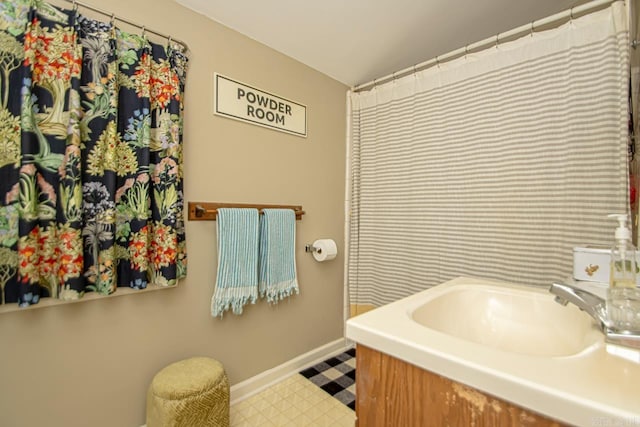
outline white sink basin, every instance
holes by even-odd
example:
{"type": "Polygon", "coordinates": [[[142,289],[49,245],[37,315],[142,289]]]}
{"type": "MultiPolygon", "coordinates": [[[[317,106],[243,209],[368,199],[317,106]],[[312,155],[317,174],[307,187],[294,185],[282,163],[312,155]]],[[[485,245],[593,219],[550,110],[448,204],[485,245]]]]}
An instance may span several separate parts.
{"type": "Polygon", "coordinates": [[[434,297],[413,311],[411,318],[423,326],[459,338],[505,351],[534,356],[569,356],[578,354],[597,342],[600,337],[598,330],[594,327],[591,317],[573,306],[562,306],[554,301],[553,295],[542,289],[492,286],[484,285],[460,285],[447,288],[446,292],[434,297]]]}
{"type": "Polygon", "coordinates": [[[460,277],[349,319],[346,328],[346,336],[360,345],[382,352],[411,364],[570,425],[586,426],[601,423],[624,425],[640,418],[640,351],[637,358],[623,357],[614,351],[622,348],[604,343],[604,337],[590,317],[572,305],[564,307],[556,303],[546,288],[528,287],[485,279],[460,277]]]}

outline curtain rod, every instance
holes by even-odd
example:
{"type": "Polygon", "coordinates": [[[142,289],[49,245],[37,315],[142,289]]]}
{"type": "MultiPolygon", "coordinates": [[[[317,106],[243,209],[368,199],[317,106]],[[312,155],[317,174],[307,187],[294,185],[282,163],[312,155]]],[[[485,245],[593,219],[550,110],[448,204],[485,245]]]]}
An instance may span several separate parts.
{"type": "Polygon", "coordinates": [[[405,76],[455,58],[467,53],[472,50],[500,44],[500,38],[503,39],[534,32],[536,27],[538,27],[556,23],[567,18],[573,19],[574,14],[579,14],[600,8],[621,0],[594,0],[594,1],[569,9],[516,28],[503,33],[499,33],[483,40],[470,44],[458,49],[436,57],[415,65],[359,85],[351,88],[352,92],[359,92],[367,88],[405,76]]]}
{"type": "Polygon", "coordinates": [[[170,42],[172,41],[177,43],[181,45],[185,48],[185,53],[189,50],[188,45],[184,42],[178,39],[176,39],[168,35],[147,28],[143,25],[141,25],[127,19],[117,16],[113,13],[108,12],[80,1],[72,0],[64,0],[73,4],[75,9],[78,6],[82,7],[101,14],[110,17],[112,22],[116,20],[138,28],[142,29],[143,36],[147,32],[154,34],[158,36],[166,39],[170,42]]]}

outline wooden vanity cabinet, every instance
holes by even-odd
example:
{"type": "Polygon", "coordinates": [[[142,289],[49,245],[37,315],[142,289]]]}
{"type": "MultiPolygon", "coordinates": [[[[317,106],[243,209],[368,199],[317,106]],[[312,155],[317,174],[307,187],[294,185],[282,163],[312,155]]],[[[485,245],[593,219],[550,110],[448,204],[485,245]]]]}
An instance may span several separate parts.
{"type": "Polygon", "coordinates": [[[564,426],[564,424],[492,396],[475,389],[420,368],[365,346],[358,345],[356,355],[356,427],[426,427],[461,426],[468,427],[495,426],[499,427],[514,426],[564,426]]]}

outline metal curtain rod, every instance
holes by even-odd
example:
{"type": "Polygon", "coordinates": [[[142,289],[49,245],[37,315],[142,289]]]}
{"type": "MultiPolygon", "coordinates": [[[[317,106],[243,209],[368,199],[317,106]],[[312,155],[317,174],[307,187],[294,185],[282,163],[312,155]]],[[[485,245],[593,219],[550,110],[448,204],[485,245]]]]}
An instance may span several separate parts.
{"type": "Polygon", "coordinates": [[[594,1],[581,5],[572,8],[516,28],[503,33],[499,33],[493,36],[466,46],[415,65],[359,85],[352,88],[352,92],[359,92],[372,86],[374,87],[379,84],[420,71],[433,65],[437,65],[465,54],[472,50],[500,44],[500,39],[505,39],[529,33],[533,33],[537,27],[553,24],[568,18],[573,19],[574,15],[594,10],[622,0],[594,0],[594,1]]]}
{"type": "Polygon", "coordinates": [[[176,39],[168,35],[147,28],[143,25],[141,25],[127,19],[117,16],[113,13],[111,13],[93,6],[87,4],[80,1],[72,0],[64,0],[69,3],[73,3],[74,7],[79,6],[101,14],[109,17],[112,21],[116,20],[141,29],[142,29],[143,36],[145,32],[153,33],[158,36],[166,39],[170,42],[172,41],[177,43],[181,45],[185,48],[185,53],[189,50],[188,45],[184,42],[178,39],[176,39]]]}

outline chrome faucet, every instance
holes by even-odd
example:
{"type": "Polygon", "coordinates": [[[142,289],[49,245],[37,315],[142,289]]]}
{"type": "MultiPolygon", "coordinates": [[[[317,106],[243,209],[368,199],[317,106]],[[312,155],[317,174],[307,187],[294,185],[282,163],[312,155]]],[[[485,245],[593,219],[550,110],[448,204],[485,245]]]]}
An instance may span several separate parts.
{"type": "Polygon", "coordinates": [[[599,328],[605,336],[605,341],[611,343],[640,349],[640,335],[633,332],[613,330],[610,326],[608,320],[606,306],[606,301],[602,298],[587,291],[571,285],[553,283],[549,289],[549,292],[555,295],[555,301],[564,306],[571,303],[591,316],[596,322],[599,328]]]}
{"type": "Polygon", "coordinates": [[[570,285],[553,283],[548,291],[555,295],[555,301],[564,306],[571,303],[591,316],[596,322],[601,331],[605,332],[608,326],[606,311],[606,301],[602,298],[582,289],[570,285]]]}

